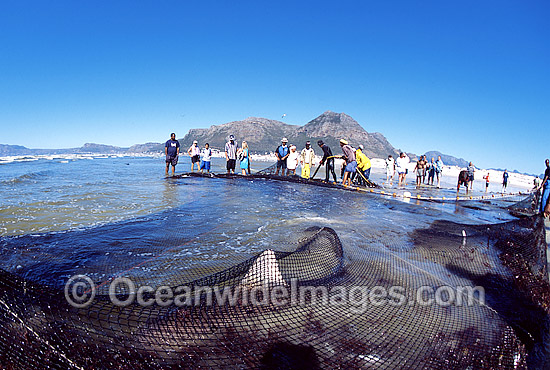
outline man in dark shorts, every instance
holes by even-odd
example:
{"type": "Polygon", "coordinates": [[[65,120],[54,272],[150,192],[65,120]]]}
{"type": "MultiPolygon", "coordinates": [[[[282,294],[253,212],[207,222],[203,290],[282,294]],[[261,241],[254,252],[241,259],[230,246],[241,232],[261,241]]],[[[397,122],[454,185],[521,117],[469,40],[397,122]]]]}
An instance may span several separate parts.
{"type": "Polygon", "coordinates": [[[225,146],[226,166],[227,172],[229,175],[230,171],[235,174],[235,168],[237,156],[238,146],[235,141],[235,139],[234,135],[230,135],[229,137],[229,141],[228,141],[225,146]]]}
{"type": "Polygon", "coordinates": [[[337,178],[335,173],[334,164],[334,160],[332,152],[330,148],[321,140],[319,140],[318,143],[319,147],[323,150],[323,157],[321,160],[319,165],[322,166],[326,161],[326,173],[325,182],[329,182],[331,172],[335,183],[337,182],[337,178]]]}
{"type": "Polygon", "coordinates": [[[168,176],[169,166],[172,165],[172,177],[175,173],[175,166],[177,165],[180,145],[176,138],[176,134],[171,132],[171,136],[170,140],[166,141],[165,145],[166,165],[165,175],[168,176]]]}
{"type": "Polygon", "coordinates": [[[279,175],[279,170],[282,169],[282,176],[285,176],[285,174],[287,167],[286,159],[287,159],[290,153],[289,147],[287,145],[288,141],[285,137],[281,141],[281,145],[279,145],[275,151],[275,152],[277,159],[276,171],[275,175],[279,175]]]}
{"type": "Polygon", "coordinates": [[[505,170],[503,174],[503,192],[506,192],[506,190],[508,182],[509,175],[506,169],[505,170]]]}
{"type": "Polygon", "coordinates": [[[468,170],[462,170],[459,174],[458,178],[457,191],[457,196],[458,196],[460,188],[461,185],[465,186],[466,190],[466,194],[468,194],[470,178],[469,175],[468,170]]]}
{"type": "Polygon", "coordinates": [[[192,145],[188,150],[188,155],[190,156],[191,160],[191,171],[194,172],[194,167],[196,163],[197,171],[200,171],[200,149],[198,146],[198,142],[195,140],[192,145]]]}

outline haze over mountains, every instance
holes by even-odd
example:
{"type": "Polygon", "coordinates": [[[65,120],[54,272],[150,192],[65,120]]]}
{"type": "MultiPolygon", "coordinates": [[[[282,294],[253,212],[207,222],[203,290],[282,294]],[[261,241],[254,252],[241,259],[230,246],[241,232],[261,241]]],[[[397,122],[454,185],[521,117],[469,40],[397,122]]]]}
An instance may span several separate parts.
{"type": "MultiPolygon", "coordinates": [[[[321,152],[316,143],[320,139],[330,146],[335,154],[340,152],[339,145],[339,139],[346,138],[352,146],[356,147],[360,144],[364,145],[367,156],[374,158],[385,158],[390,154],[396,157],[401,149],[397,149],[379,132],[368,133],[360,124],[347,114],[327,111],[302,126],[288,124],[280,121],[263,118],[251,117],[245,119],[212,126],[208,128],[191,129],[183,138],[179,139],[183,153],[196,139],[202,147],[207,141],[214,148],[223,149],[229,135],[234,134],[239,145],[243,140],[247,141],[252,152],[269,152],[274,151],[284,137],[288,138],[290,144],[295,144],[300,151],[307,140],[311,141],[314,149],[319,155],[321,152]]],[[[153,143],[137,144],[128,148],[99,144],[88,143],[79,148],[63,149],[30,149],[22,146],[0,144],[0,156],[12,156],[93,153],[103,154],[138,153],[156,153],[164,151],[164,143],[153,143]]],[[[444,163],[449,165],[466,166],[467,161],[435,152],[427,152],[428,161],[433,156],[441,155],[444,163]]],[[[412,161],[417,159],[416,154],[408,153],[412,161]]]]}

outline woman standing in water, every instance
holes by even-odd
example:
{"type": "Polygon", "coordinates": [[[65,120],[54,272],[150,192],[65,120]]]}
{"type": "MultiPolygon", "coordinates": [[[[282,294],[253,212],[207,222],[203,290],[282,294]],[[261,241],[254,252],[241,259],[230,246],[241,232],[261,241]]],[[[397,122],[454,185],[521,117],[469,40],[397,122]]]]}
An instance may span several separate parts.
{"type": "Polygon", "coordinates": [[[242,173],[242,175],[246,176],[249,166],[249,150],[248,145],[246,141],[242,141],[242,147],[239,151],[240,166],[242,173]]]}

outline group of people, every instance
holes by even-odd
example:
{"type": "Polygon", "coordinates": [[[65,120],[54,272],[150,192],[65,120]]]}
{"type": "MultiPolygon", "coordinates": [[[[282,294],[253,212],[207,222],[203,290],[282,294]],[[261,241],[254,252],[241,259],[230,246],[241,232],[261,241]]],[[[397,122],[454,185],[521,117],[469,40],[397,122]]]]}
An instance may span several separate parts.
{"type": "MultiPolygon", "coordinates": [[[[422,184],[426,184],[426,174],[427,176],[427,184],[434,186],[434,179],[437,179],[437,187],[440,187],[440,179],[442,175],[444,164],[439,155],[436,162],[432,156],[431,162],[427,162],[427,157],[424,155],[420,157],[415,166],[414,171],[416,175],[416,186],[421,186],[422,184]]],[[[386,182],[392,183],[396,172],[398,175],[398,186],[400,187],[406,185],[406,177],[408,173],[408,167],[410,163],[410,159],[405,152],[401,152],[398,158],[394,160],[392,155],[389,155],[385,161],[386,173],[386,182]]]]}
{"type": "MultiPolygon", "coordinates": [[[[364,147],[360,144],[357,149],[353,148],[345,139],[341,139],[339,143],[344,155],[334,155],[330,147],[320,139],[317,144],[323,152],[323,156],[319,163],[319,167],[325,165],[325,182],[329,182],[331,174],[335,184],[337,182],[337,178],[335,170],[335,158],[339,158],[343,159],[342,172],[342,185],[351,185],[354,180],[361,185],[366,185],[369,181],[371,166],[371,160],[363,153],[364,147]]],[[[296,175],[296,169],[299,163],[302,169],[300,177],[309,179],[311,169],[315,164],[315,153],[309,140],[305,144],[305,148],[298,154],[297,149],[295,145],[288,146],[288,139],[282,138],[281,143],[275,150],[277,161],[275,175],[280,175],[285,176],[296,175]]]]}
{"type": "Polygon", "coordinates": [[[276,170],[276,176],[280,171],[282,176],[289,175],[296,175],[296,170],[299,163],[301,166],[301,177],[306,178],[310,178],[310,172],[312,167],[314,166],[315,154],[310,142],[310,141],[305,142],[305,147],[299,154],[295,145],[288,145],[288,139],[282,138],[281,143],[275,150],[275,155],[277,159],[276,170]]]}
{"type": "MultiPolygon", "coordinates": [[[[240,168],[243,175],[250,174],[250,158],[247,141],[242,141],[242,147],[239,148],[233,135],[229,135],[229,140],[225,146],[226,167],[228,173],[234,173],[237,159],[240,161],[240,168]]],[[[191,171],[194,172],[196,165],[197,171],[201,172],[205,171],[209,174],[211,167],[212,150],[209,143],[205,143],[203,148],[199,148],[197,140],[195,140],[186,152],[191,159],[191,171]]],[[[172,167],[172,177],[175,173],[175,166],[177,165],[180,152],[180,144],[176,137],[175,133],[171,133],[171,137],[165,144],[166,166],[165,174],[168,175],[170,164],[172,167]]]]}
{"type": "MultiPolygon", "coordinates": [[[[352,147],[345,138],[339,141],[343,155],[334,155],[330,147],[320,139],[317,143],[323,154],[318,166],[325,166],[325,182],[329,182],[331,176],[336,184],[337,178],[335,170],[335,158],[343,159],[341,173],[343,186],[350,185],[354,182],[360,185],[366,185],[370,182],[371,160],[363,153],[364,145],[359,145],[357,149],[352,147]]],[[[299,154],[295,145],[288,145],[288,140],[284,138],[274,152],[277,159],[275,175],[289,176],[296,175],[296,168],[301,164],[301,177],[309,179],[311,170],[315,163],[315,153],[309,140],[305,143],[305,147],[299,154]]],[[[250,175],[250,154],[247,142],[243,140],[241,148],[236,142],[234,135],[230,135],[224,149],[227,173],[235,173],[236,162],[239,161],[242,175],[250,175]]],[[[444,165],[440,155],[435,162],[433,156],[429,162],[424,154],[417,162],[414,169],[416,176],[416,185],[426,184],[426,176],[428,184],[433,185],[436,178],[438,188],[444,165]]],[[[199,148],[198,142],[194,141],[187,153],[191,159],[191,172],[196,167],[199,172],[210,172],[212,153],[209,143],[205,143],[203,148],[199,148]]],[[[391,154],[385,161],[387,182],[393,181],[396,171],[399,179],[398,186],[405,185],[410,159],[405,153],[401,152],[398,158],[394,160],[391,154]]],[[[535,190],[541,190],[540,203],[540,212],[546,217],[550,216],[550,160],[546,159],[546,169],[542,182],[538,177],[535,181],[535,190]]],[[[166,176],[171,165],[173,176],[180,152],[180,144],[176,137],[175,133],[171,133],[170,138],[165,144],[166,166],[166,176]]],[[[476,168],[470,161],[468,167],[461,171],[458,177],[457,196],[461,186],[465,186],[467,194],[472,190],[476,168]]],[[[506,191],[509,175],[506,169],[503,174],[502,185],[502,192],[506,191]]],[[[488,191],[490,181],[488,172],[483,178],[486,185],[484,191],[488,191]]]]}
{"type": "Polygon", "coordinates": [[[426,184],[426,177],[427,179],[427,184],[433,186],[436,178],[437,180],[437,187],[440,187],[440,180],[443,170],[444,165],[440,155],[436,161],[435,161],[433,156],[430,162],[427,161],[427,156],[423,154],[417,162],[415,166],[414,170],[416,174],[416,185],[418,186],[426,184]]]}
{"type": "MultiPolygon", "coordinates": [[[[466,189],[466,194],[473,190],[474,177],[476,169],[472,162],[469,162],[469,165],[459,173],[458,179],[457,190],[457,196],[460,190],[460,186],[464,186],[466,189]]],[[[509,174],[505,168],[502,180],[502,192],[505,193],[508,185],[509,174]]],[[[485,180],[485,192],[488,192],[490,181],[490,173],[488,172],[482,179],[485,180]]]]}

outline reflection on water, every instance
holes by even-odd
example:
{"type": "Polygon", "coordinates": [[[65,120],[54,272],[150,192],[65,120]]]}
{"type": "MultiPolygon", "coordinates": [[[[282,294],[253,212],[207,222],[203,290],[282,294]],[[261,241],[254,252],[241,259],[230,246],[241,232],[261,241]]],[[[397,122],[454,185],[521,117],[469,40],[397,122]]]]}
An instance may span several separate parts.
{"type": "MultiPolygon", "coordinates": [[[[414,229],[427,227],[434,220],[443,219],[466,223],[498,222],[513,219],[505,211],[491,203],[439,203],[397,198],[345,191],[285,182],[257,179],[163,178],[162,160],[149,158],[133,159],[109,159],[73,162],[67,164],[35,162],[27,166],[37,166],[31,179],[33,186],[27,186],[26,182],[3,186],[0,190],[5,194],[14,190],[16,197],[3,197],[1,214],[3,268],[12,271],[20,270],[27,276],[56,282],[74,273],[94,274],[99,280],[129,270],[132,274],[150,278],[152,273],[159,277],[173,269],[184,270],[208,263],[214,267],[230,259],[237,263],[264,249],[284,250],[306,228],[312,226],[329,226],[336,230],[346,248],[352,249],[362,244],[377,243],[383,238],[387,243],[407,248],[409,233],[414,229]],[[21,235],[15,239],[9,235],[21,235]]],[[[214,163],[214,170],[220,171],[224,163],[220,159],[214,163]]]]}

